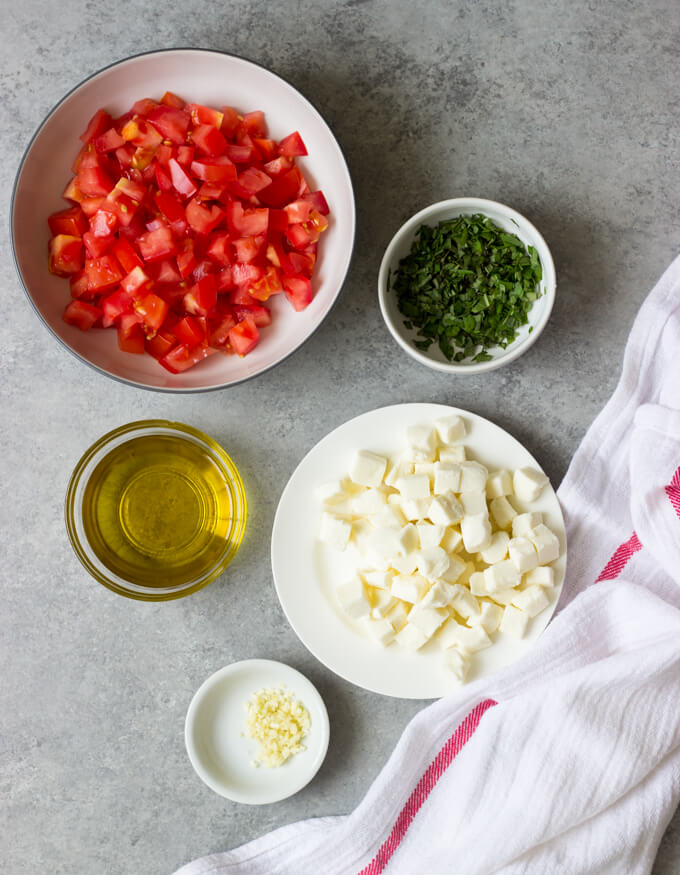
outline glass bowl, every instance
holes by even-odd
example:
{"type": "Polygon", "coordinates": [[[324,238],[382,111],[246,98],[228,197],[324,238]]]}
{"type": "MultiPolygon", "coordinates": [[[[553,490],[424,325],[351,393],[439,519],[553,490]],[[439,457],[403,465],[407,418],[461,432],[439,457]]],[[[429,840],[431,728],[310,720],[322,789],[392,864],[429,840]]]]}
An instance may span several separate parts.
{"type": "Polygon", "coordinates": [[[65,505],[66,528],[75,553],[92,577],[116,593],[139,600],[160,601],[183,597],[209,584],[223,572],[237,552],[245,530],[247,511],[245,491],[238,470],[224,449],[204,433],[184,424],[162,420],[132,421],[104,435],[89,448],[77,464],[68,486],[65,505]]]}

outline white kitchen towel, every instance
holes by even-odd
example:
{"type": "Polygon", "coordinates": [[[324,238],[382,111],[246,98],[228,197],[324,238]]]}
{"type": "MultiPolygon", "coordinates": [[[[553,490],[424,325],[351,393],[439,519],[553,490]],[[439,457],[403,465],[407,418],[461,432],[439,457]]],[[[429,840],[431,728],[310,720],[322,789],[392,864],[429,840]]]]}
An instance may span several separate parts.
{"type": "Polygon", "coordinates": [[[176,875],[417,875],[509,873],[633,875],[650,871],[660,838],[680,798],[680,257],[670,267],[640,309],[626,349],[622,376],[616,391],[584,439],[558,492],[566,516],[569,562],[559,613],[524,659],[488,679],[482,679],[424,709],[408,725],[391,757],[356,810],[350,815],[315,819],[287,826],[232,851],[201,858],[181,868],[176,875]]]}

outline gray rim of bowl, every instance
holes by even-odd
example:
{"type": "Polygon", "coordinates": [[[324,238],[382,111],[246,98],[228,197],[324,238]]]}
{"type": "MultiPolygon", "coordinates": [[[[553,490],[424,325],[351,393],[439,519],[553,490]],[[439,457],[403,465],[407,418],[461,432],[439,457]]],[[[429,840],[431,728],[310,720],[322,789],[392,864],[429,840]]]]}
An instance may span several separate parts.
{"type": "Polygon", "coordinates": [[[247,57],[224,51],[187,46],[180,46],[137,53],[114,61],[95,71],[72,87],[48,112],[35,130],[22,155],[13,185],[10,203],[10,238],[13,263],[27,299],[40,320],[62,347],[77,359],[99,373],[122,384],[149,391],[171,394],[194,394],[224,390],[246,382],[274,368],[289,358],[315,334],[334,308],[343,290],[354,256],[356,240],[356,202],[353,196],[354,224],[350,254],[346,269],[330,307],[322,319],[302,341],[279,360],[251,375],[219,385],[200,388],[196,387],[188,388],[151,386],[116,375],[89,361],[70,347],[49,325],[32,299],[19,266],[14,237],[14,221],[15,199],[19,180],[28,154],[47,121],[67,99],[86,83],[102,73],[123,63],[142,57],[175,52],[200,52],[226,56],[250,63],[279,78],[312,107],[327,127],[336,142],[346,168],[353,195],[354,185],[345,154],[335,134],[319,109],[287,79],[264,65],[247,57]]]}
{"type": "Polygon", "coordinates": [[[399,346],[415,360],[432,369],[451,374],[476,374],[491,371],[514,361],[530,348],[539,338],[549,320],[554,303],[556,284],[556,272],[551,252],[543,236],[531,221],[512,207],[500,202],[487,199],[470,197],[458,197],[435,202],[418,211],[399,227],[386,247],[379,269],[378,278],[379,303],[383,319],[390,333],[399,346]],[[553,285],[549,298],[549,305],[540,321],[530,335],[511,352],[487,362],[467,364],[437,362],[410,345],[400,334],[388,316],[386,310],[388,255],[396,243],[398,237],[407,229],[409,233],[418,225],[424,222],[427,214],[437,207],[458,205],[463,202],[470,203],[481,212],[491,206],[508,211],[512,220],[519,218],[529,226],[544,248],[553,277],[553,285]]]}

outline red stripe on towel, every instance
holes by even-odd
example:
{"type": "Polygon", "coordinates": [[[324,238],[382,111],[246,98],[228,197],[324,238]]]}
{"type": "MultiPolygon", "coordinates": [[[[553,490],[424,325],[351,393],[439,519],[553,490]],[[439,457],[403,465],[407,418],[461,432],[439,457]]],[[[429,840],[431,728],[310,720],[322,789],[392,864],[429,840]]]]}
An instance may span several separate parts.
{"type": "Polygon", "coordinates": [[[630,538],[616,549],[597,579],[596,582],[615,579],[621,572],[632,556],[643,547],[636,533],[634,531],[630,538]]]}
{"type": "Polygon", "coordinates": [[[680,518],[680,467],[678,467],[675,472],[670,484],[665,487],[665,491],[678,517],[680,518]]]}
{"type": "Polygon", "coordinates": [[[491,707],[497,704],[493,699],[487,699],[478,704],[466,717],[446,742],[419,781],[400,813],[389,835],[371,862],[362,871],[358,875],[380,875],[399,846],[416,815],[443,774],[456,756],[473,735],[484,713],[491,707]]]}

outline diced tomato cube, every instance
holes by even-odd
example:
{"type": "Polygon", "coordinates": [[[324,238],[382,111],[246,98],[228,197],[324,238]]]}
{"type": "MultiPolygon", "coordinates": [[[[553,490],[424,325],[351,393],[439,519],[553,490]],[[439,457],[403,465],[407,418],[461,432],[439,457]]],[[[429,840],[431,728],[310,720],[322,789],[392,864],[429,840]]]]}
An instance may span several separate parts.
{"type": "Polygon", "coordinates": [[[226,212],[227,224],[231,235],[235,237],[252,236],[266,233],[269,222],[269,211],[265,208],[257,208],[244,210],[242,204],[238,201],[232,201],[226,204],[226,212]]]}
{"type": "Polygon", "coordinates": [[[181,195],[188,196],[195,194],[197,187],[194,182],[177,161],[174,157],[168,163],[172,183],[175,188],[181,195]]]}
{"type": "Polygon", "coordinates": [[[176,259],[179,271],[182,278],[189,276],[193,271],[197,264],[197,260],[194,253],[194,241],[191,239],[186,239],[183,243],[183,249],[177,254],[176,259]]]}
{"type": "Polygon", "coordinates": [[[199,151],[204,154],[214,156],[224,154],[227,147],[227,142],[223,134],[215,127],[211,124],[201,124],[193,129],[191,133],[191,140],[199,151]]]}
{"type": "Polygon", "coordinates": [[[102,237],[96,235],[90,230],[84,233],[82,240],[86,251],[86,257],[90,259],[97,258],[104,255],[112,246],[116,238],[113,234],[106,237],[102,237]]]}
{"type": "Polygon", "coordinates": [[[232,240],[232,244],[235,254],[235,261],[245,264],[249,263],[255,260],[263,249],[265,241],[264,234],[257,236],[249,236],[232,240]]]}
{"type": "Polygon", "coordinates": [[[117,325],[118,341],[118,346],[122,351],[137,354],[143,354],[145,350],[145,339],[143,330],[141,325],[132,314],[122,314],[117,325]]]}
{"type": "Polygon", "coordinates": [[[214,309],[217,299],[217,290],[215,278],[213,274],[208,274],[195,283],[191,288],[184,296],[184,305],[187,312],[193,315],[207,315],[214,309]]]}
{"type": "Polygon", "coordinates": [[[191,119],[188,113],[182,109],[164,105],[155,106],[148,114],[146,119],[150,122],[163,138],[169,140],[173,143],[180,145],[185,142],[191,119]]]}
{"type": "Polygon", "coordinates": [[[126,238],[118,238],[112,247],[112,253],[117,259],[125,273],[128,274],[136,267],[143,268],[143,262],[131,243],[126,238]]]}
{"type": "Polygon", "coordinates": [[[211,320],[209,340],[210,346],[220,348],[226,347],[229,341],[229,332],[236,324],[236,319],[233,313],[227,312],[216,316],[211,320]]]}
{"type": "Polygon", "coordinates": [[[86,298],[90,299],[94,297],[94,293],[90,291],[87,275],[83,269],[78,272],[70,276],[69,279],[71,296],[78,299],[82,298],[86,298]]]}
{"type": "Polygon", "coordinates": [[[299,132],[295,131],[279,142],[278,149],[278,153],[284,156],[291,157],[308,155],[308,152],[299,132]]]}
{"type": "Polygon", "coordinates": [[[138,247],[143,259],[147,262],[163,259],[173,255],[177,252],[177,245],[169,228],[165,227],[160,227],[138,237],[137,242],[138,247]]]}
{"type": "Polygon", "coordinates": [[[234,285],[232,268],[230,265],[229,267],[225,267],[216,274],[216,284],[218,293],[226,292],[232,289],[234,285]]]}
{"type": "Polygon", "coordinates": [[[113,151],[124,146],[126,142],[120,134],[113,127],[110,128],[102,134],[95,138],[94,143],[95,149],[99,152],[104,152],[113,151]]]}
{"type": "Polygon", "coordinates": [[[121,288],[134,298],[140,298],[150,290],[152,286],[152,279],[147,275],[142,267],[137,266],[120,280],[121,288]]]}
{"type": "Polygon", "coordinates": [[[278,176],[290,170],[293,165],[293,159],[283,156],[279,156],[264,164],[264,170],[272,177],[278,176]]]}
{"type": "Polygon", "coordinates": [[[245,318],[234,326],[228,333],[229,342],[235,353],[241,356],[247,355],[257,344],[259,340],[259,331],[253,320],[249,318],[245,318]]]}
{"type": "Polygon", "coordinates": [[[300,311],[304,309],[311,303],[313,296],[311,280],[307,277],[300,275],[294,276],[285,276],[283,279],[284,293],[296,311],[300,311]]]}
{"type": "Polygon", "coordinates": [[[263,268],[255,264],[239,264],[232,265],[232,280],[234,285],[238,288],[246,289],[261,278],[264,272],[263,268]]]}
{"type": "Polygon", "coordinates": [[[122,127],[120,133],[124,140],[131,143],[136,146],[148,149],[155,149],[161,144],[163,137],[156,127],[140,116],[135,116],[122,127]]]}
{"type": "Polygon", "coordinates": [[[258,328],[268,326],[272,321],[272,317],[269,309],[261,305],[255,304],[244,306],[237,306],[234,310],[236,317],[239,322],[245,319],[251,319],[258,328]]]}
{"type": "Polygon", "coordinates": [[[146,338],[145,343],[145,350],[156,359],[164,357],[177,343],[176,339],[172,333],[163,329],[150,338],[146,338]]]}
{"type": "Polygon", "coordinates": [[[260,156],[262,161],[266,162],[271,160],[276,157],[277,145],[274,140],[264,138],[254,137],[253,140],[253,144],[257,150],[260,156]]]}
{"type": "Polygon", "coordinates": [[[95,237],[109,237],[114,234],[119,224],[117,216],[111,212],[100,208],[89,220],[89,229],[95,237]]]}
{"type": "Polygon", "coordinates": [[[64,312],[62,318],[67,324],[72,325],[84,331],[89,329],[98,322],[102,315],[101,309],[96,306],[80,300],[74,300],[69,303],[64,312]]]}
{"type": "Polygon", "coordinates": [[[160,191],[154,195],[154,200],[157,206],[160,211],[170,223],[181,221],[186,223],[186,217],[185,210],[182,204],[176,197],[169,193],[160,191]]]}
{"type": "Polygon", "coordinates": [[[163,191],[168,192],[173,191],[174,187],[169,170],[159,164],[155,164],[155,178],[159,188],[163,191]]]}
{"type": "Polygon", "coordinates": [[[245,135],[252,137],[262,138],[266,136],[266,127],[263,111],[252,111],[243,115],[237,129],[237,135],[241,137],[245,135]]]}
{"type": "MultiPolygon", "coordinates": [[[[289,170],[274,177],[270,185],[258,193],[258,197],[262,203],[268,206],[281,208],[297,197],[299,191],[301,180],[301,176],[297,167],[293,166],[289,170]]],[[[265,168],[266,171],[269,164],[265,168]]]]}
{"type": "Polygon", "coordinates": [[[199,202],[197,198],[193,198],[186,206],[186,217],[189,224],[194,231],[198,234],[208,234],[216,228],[220,223],[224,217],[224,211],[215,205],[212,205],[209,209],[199,202]]]}
{"type": "Polygon", "coordinates": [[[261,277],[249,286],[248,291],[251,296],[260,301],[266,301],[271,295],[281,293],[283,288],[280,274],[276,267],[270,265],[265,271],[262,277],[261,277]]]}
{"type": "Polygon", "coordinates": [[[160,364],[172,373],[179,373],[184,371],[197,364],[215,351],[206,345],[200,345],[192,348],[185,344],[179,344],[159,360],[160,364]]]}
{"type": "Polygon", "coordinates": [[[323,192],[319,190],[306,193],[301,196],[302,200],[309,201],[311,204],[313,209],[322,215],[328,215],[330,211],[329,207],[323,192]]]}
{"type": "Polygon", "coordinates": [[[109,327],[124,313],[131,312],[133,299],[127,292],[120,288],[108,295],[99,302],[103,313],[102,320],[103,327],[109,327]]]}
{"type": "Polygon", "coordinates": [[[236,181],[231,183],[230,188],[232,192],[245,199],[248,199],[270,185],[272,180],[264,171],[252,166],[241,173],[236,181]]]}
{"type": "Polygon", "coordinates": [[[182,145],[177,148],[175,156],[179,164],[186,169],[190,168],[195,156],[195,150],[194,146],[186,145],[182,145]]]}
{"type": "Polygon", "coordinates": [[[142,98],[134,103],[131,109],[131,114],[133,115],[147,116],[158,105],[156,101],[150,98],[142,98]]]}
{"type": "Polygon", "coordinates": [[[207,124],[212,125],[218,129],[221,127],[223,119],[223,113],[213,108],[193,103],[188,103],[185,108],[191,117],[191,120],[195,126],[207,124]]]}
{"type": "Polygon", "coordinates": [[[289,223],[292,224],[304,222],[308,219],[312,209],[312,205],[310,201],[303,199],[298,199],[287,204],[284,208],[289,223]]]}
{"type": "Polygon", "coordinates": [[[100,108],[90,120],[86,129],[80,137],[81,141],[87,144],[93,141],[95,138],[103,133],[112,126],[112,119],[110,115],[100,108]]]}
{"type": "Polygon", "coordinates": [[[231,258],[229,246],[230,240],[228,234],[218,232],[211,235],[211,240],[207,252],[208,256],[218,264],[225,266],[231,266],[233,259],[231,258]]]}
{"type": "Polygon", "coordinates": [[[78,272],[83,266],[84,255],[83,250],[83,242],[81,237],[63,234],[59,234],[51,239],[49,243],[49,271],[57,276],[67,277],[78,272]]]}
{"type": "Polygon", "coordinates": [[[76,205],[60,211],[56,212],[49,216],[48,223],[53,236],[61,234],[72,236],[80,236],[88,230],[88,223],[87,218],[83,212],[81,207],[76,205]]]}
{"type": "Polygon", "coordinates": [[[185,103],[183,99],[172,92],[166,91],[161,99],[161,104],[177,109],[185,109],[185,103]]]}
{"type": "Polygon", "coordinates": [[[88,279],[89,290],[95,292],[101,292],[112,288],[117,285],[123,280],[124,276],[121,268],[115,257],[110,252],[100,257],[92,259],[86,259],[84,269],[88,279]]]}
{"type": "Polygon", "coordinates": [[[212,157],[205,157],[191,162],[191,172],[199,179],[208,182],[225,184],[237,178],[237,174],[236,167],[229,158],[223,155],[212,157]]]}
{"type": "Polygon", "coordinates": [[[227,106],[223,106],[221,110],[223,117],[221,125],[221,131],[228,139],[232,139],[235,135],[237,129],[242,117],[235,108],[227,106]]]}
{"type": "Polygon", "coordinates": [[[163,323],[168,312],[168,304],[164,299],[153,293],[149,293],[143,297],[136,300],[133,305],[134,310],[142,317],[145,332],[149,337],[158,330],[163,323]]]}
{"type": "Polygon", "coordinates": [[[175,324],[173,331],[178,341],[189,346],[194,346],[207,340],[207,331],[206,318],[203,316],[195,316],[187,315],[175,324]]]}
{"type": "Polygon", "coordinates": [[[255,156],[255,150],[253,146],[227,143],[223,153],[234,163],[247,163],[253,160],[255,156]]]}
{"type": "Polygon", "coordinates": [[[78,173],[77,180],[77,187],[82,194],[87,197],[93,197],[106,196],[114,188],[114,181],[102,167],[98,166],[91,167],[81,167],[78,173]]]}
{"type": "Polygon", "coordinates": [[[163,284],[176,284],[180,283],[182,278],[174,258],[169,258],[161,261],[157,264],[155,276],[156,281],[163,284]]]}

